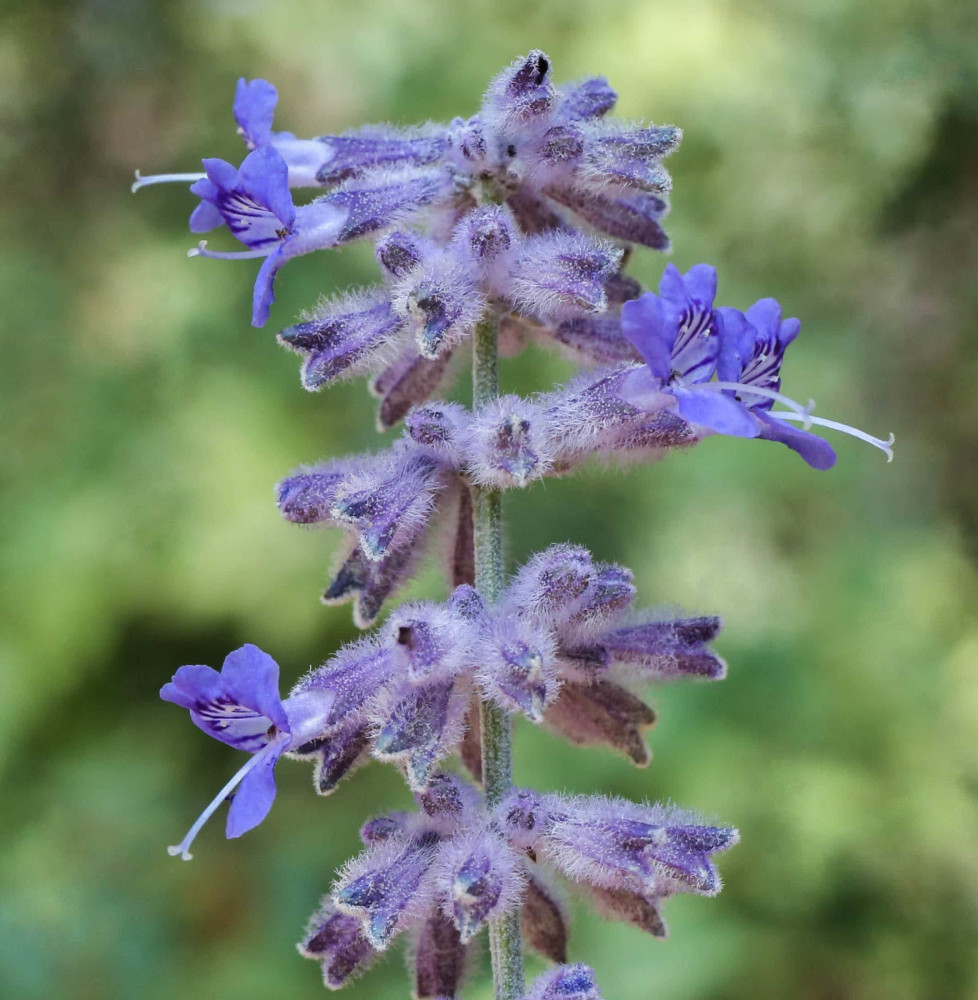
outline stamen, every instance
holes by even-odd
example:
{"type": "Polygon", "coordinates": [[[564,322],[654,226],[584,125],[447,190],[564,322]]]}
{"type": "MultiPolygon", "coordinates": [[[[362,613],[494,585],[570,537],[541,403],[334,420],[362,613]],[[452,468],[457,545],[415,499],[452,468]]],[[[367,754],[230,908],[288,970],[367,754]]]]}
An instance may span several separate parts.
{"type": "Polygon", "coordinates": [[[143,177],[138,169],[134,171],[136,180],[130,187],[133,194],[142,187],[158,184],[175,182],[180,183],[193,183],[206,177],[206,173],[176,173],[152,175],[143,177]]]}
{"type": "Polygon", "coordinates": [[[191,258],[199,256],[214,259],[230,260],[251,259],[270,256],[271,249],[254,249],[246,251],[229,252],[213,251],[207,249],[207,240],[201,240],[196,248],[192,248],[187,251],[187,256],[191,258]]]}
{"type": "MultiPolygon", "coordinates": [[[[891,431],[888,440],[884,441],[854,427],[824,418],[815,417],[808,415],[808,424],[813,424],[836,430],[857,438],[883,451],[887,456],[888,463],[893,461],[893,446],[895,442],[895,436],[891,431]]],[[[773,411],[771,416],[790,421],[797,421],[801,418],[794,413],[782,411],[773,411]]]]}
{"type": "Polygon", "coordinates": [[[208,820],[236,786],[245,778],[248,773],[280,747],[288,737],[271,742],[254,754],[250,758],[223,787],[196,820],[179,845],[168,846],[167,851],[170,856],[179,856],[187,862],[192,859],[189,849],[196,836],[208,820]]]}
{"type": "Polygon", "coordinates": [[[740,393],[757,395],[774,400],[790,408],[798,416],[791,419],[800,419],[806,430],[810,427],[813,419],[811,414],[815,407],[815,401],[810,398],[808,405],[804,407],[794,400],[776,391],[757,386],[733,382],[714,381],[706,384],[711,388],[722,390],[729,390],[740,393]]]}

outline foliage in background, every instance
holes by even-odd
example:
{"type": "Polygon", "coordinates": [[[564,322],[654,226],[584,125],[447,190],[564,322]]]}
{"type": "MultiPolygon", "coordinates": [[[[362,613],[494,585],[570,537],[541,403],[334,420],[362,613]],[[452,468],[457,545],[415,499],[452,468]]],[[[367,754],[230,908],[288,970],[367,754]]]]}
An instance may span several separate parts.
{"type": "MultiPolygon", "coordinates": [[[[607,71],[626,115],[683,123],[687,139],[669,165],[676,181],[669,227],[679,268],[708,259],[721,269],[723,300],[739,307],[771,294],[804,323],[786,375],[815,394],[820,411],[898,433],[900,458],[891,466],[856,442],[837,441],[841,461],[830,478],[810,471],[787,451],[711,440],[663,465],[547,483],[510,497],[510,569],[534,548],[570,538],[635,570],[644,603],[676,598],[692,610],[725,609],[722,651],[734,666],[723,688],[667,688],[650,771],[637,772],[519,725],[516,781],[547,789],[674,797],[735,822],[745,839],[724,868],[728,889],[710,908],[674,901],[667,945],[578,912],[571,958],[588,957],[608,998],[968,998],[978,991],[978,861],[973,847],[978,789],[976,410],[978,217],[974,6],[956,0],[826,3],[477,2],[469,5],[401,0],[260,5],[49,1],[11,4],[0,19],[0,484],[0,795],[0,994],[18,999],[322,996],[318,972],[289,950],[337,864],[355,849],[356,826],[381,803],[408,801],[398,777],[377,766],[326,801],[304,793],[302,768],[283,774],[277,811],[252,838],[221,847],[217,827],[198,842],[199,866],[174,866],[163,850],[231,764],[156,700],[157,688],[181,662],[213,662],[247,638],[274,653],[288,682],[353,635],[347,611],[317,605],[336,535],[299,532],[279,520],[269,485],[301,461],[379,446],[362,383],[314,396],[296,392],[294,359],[247,323],[251,271],[187,258],[182,190],[134,203],[127,189],[133,167],[185,169],[199,148],[240,159],[227,108],[239,74],[276,79],[291,131],[339,130],[365,120],[409,121],[475,107],[485,77],[520,50],[542,46],[569,77],[607,71]]],[[[283,318],[309,304],[326,279],[337,289],[371,280],[365,252],[298,259],[276,305],[283,318]]],[[[540,352],[503,365],[503,390],[526,392],[565,378],[569,368],[540,352]]],[[[346,995],[382,996],[401,987],[397,963],[387,963],[346,995]]],[[[653,287],[664,263],[648,252],[630,270],[653,287]]],[[[410,592],[438,596],[436,573],[410,592]]]]}

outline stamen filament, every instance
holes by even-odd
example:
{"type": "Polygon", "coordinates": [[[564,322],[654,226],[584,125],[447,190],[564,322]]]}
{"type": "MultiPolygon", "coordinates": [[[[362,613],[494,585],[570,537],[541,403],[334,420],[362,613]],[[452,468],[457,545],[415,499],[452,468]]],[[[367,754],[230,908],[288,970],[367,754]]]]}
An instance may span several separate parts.
{"type": "Polygon", "coordinates": [[[186,255],[191,258],[199,256],[214,259],[230,260],[251,259],[269,256],[271,249],[256,249],[232,252],[212,251],[207,248],[207,240],[201,240],[197,247],[189,249],[186,255]]]}
{"type": "Polygon", "coordinates": [[[168,855],[175,856],[179,855],[183,860],[188,861],[192,859],[189,849],[196,836],[208,820],[236,786],[245,778],[248,773],[280,747],[280,741],[273,741],[252,755],[248,761],[240,768],[218,793],[193,824],[179,845],[167,846],[168,855]]]}
{"type": "Polygon", "coordinates": [[[142,187],[164,183],[193,183],[206,177],[206,173],[177,173],[150,175],[143,177],[138,169],[134,172],[136,180],[130,187],[133,194],[142,187]]]}
{"type": "MultiPolygon", "coordinates": [[[[887,462],[893,462],[893,452],[892,448],[895,443],[895,436],[891,431],[888,440],[884,441],[856,428],[828,419],[809,415],[807,419],[809,424],[813,424],[836,430],[857,438],[883,451],[887,456],[887,462]]],[[[800,421],[801,417],[794,413],[782,411],[772,411],[771,416],[790,421],[800,421]]]]}
{"type": "Polygon", "coordinates": [[[812,419],[811,414],[815,406],[814,400],[809,400],[808,405],[804,407],[794,400],[776,391],[757,386],[733,382],[714,381],[706,384],[711,388],[761,396],[772,399],[790,408],[802,421],[806,430],[811,425],[812,419]]]}

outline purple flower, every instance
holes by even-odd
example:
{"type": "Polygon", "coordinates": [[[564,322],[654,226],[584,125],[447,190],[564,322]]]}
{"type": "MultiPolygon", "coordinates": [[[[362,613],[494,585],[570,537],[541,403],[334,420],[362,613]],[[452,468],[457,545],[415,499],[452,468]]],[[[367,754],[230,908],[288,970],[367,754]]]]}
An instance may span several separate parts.
{"type": "Polygon", "coordinates": [[[191,858],[189,848],[197,833],[225,798],[236,788],[228,816],[226,834],[229,838],[238,837],[259,824],[269,812],[275,797],[274,767],[281,755],[317,737],[325,727],[335,696],[331,691],[321,690],[290,697],[283,703],[278,694],[279,667],[276,662],[255,646],[248,644],[228,655],[219,673],[208,666],[194,665],[181,667],[160,693],[160,697],[188,709],[195,725],[216,739],[251,754],[251,758],[222,789],[194,824],[180,845],[168,848],[171,855],[180,854],[186,861],[191,858]]]}
{"type": "Polygon", "coordinates": [[[318,911],[311,917],[304,938],[296,947],[303,956],[322,963],[324,984],[330,989],[335,990],[341,988],[366,969],[379,954],[371,945],[364,934],[360,922],[355,918],[337,911],[330,898],[325,896],[318,911]]]}
{"type": "Polygon", "coordinates": [[[735,401],[708,385],[715,372],[720,353],[720,324],[713,306],[717,282],[716,270],[708,265],[696,265],[683,277],[671,263],[666,269],[659,287],[660,294],[647,293],[640,298],[625,303],[622,308],[622,328],[625,335],[641,353],[647,365],[630,376],[623,395],[627,401],[652,413],[674,400],[679,413],[686,421],[726,434],[753,438],[760,433],[756,421],[735,401]]]}
{"type": "Polygon", "coordinates": [[[794,319],[782,320],[782,310],[776,299],[761,299],[744,313],[728,307],[720,309],[724,325],[723,344],[719,361],[718,374],[721,381],[740,384],[741,390],[727,390],[735,393],[734,398],[754,414],[760,426],[759,437],[769,440],[779,441],[798,453],[813,468],[824,470],[835,465],[836,455],[830,445],[822,439],[804,430],[792,427],[770,412],[781,387],[780,371],[786,349],[800,331],[800,320],[794,319]],[[753,390],[759,389],[765,394],[761,395],[753,390]]]}
{"type": "MultiPolygon", "coordinates": [[[[190,255],[226,259],[265,257],[255,284],[252,324],[263,326],[274,298],[273,283],[278,269],[292,257],[342,244],[392,225],[405,212],[415,211],[445,191],[447,178],[434,171],[377,176],[368,182],[356,179],[309,204],[295,207],[289,189],[288,165],[274,146],[261,146],[248,155],[238,170],[219,158],[203,161],[207,176],[194,184],[190,190],[219,212],[233,234],[250,249],[241,253],[210,252],[203,241],[190,255]]],[[[199,232],[211,227],[211,209],[201,210],[203,215],[191,217],[191,230],[199,232]]]]}

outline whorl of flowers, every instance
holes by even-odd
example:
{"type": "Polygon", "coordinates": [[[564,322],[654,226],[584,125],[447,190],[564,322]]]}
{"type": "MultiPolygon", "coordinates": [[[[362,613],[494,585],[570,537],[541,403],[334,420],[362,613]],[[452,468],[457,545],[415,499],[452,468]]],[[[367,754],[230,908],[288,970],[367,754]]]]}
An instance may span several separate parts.
{"type": "MultiPolygon", "coordinates": [[[[160,695],[185,708],[198,728],[250,755],[171,853],[185,857],[202,825],[233,792],[226,836],[237,837],[263,821],[275,798],[274,768],[282,756],[314,761],[314,786],[324,796],[370,756],[401,769],[420,810],[377,817],[360,831],[366,850],[346,866],[310,923],[299,951],[321,963],[327,987],[343,986],[404,933],[415,997],[457,997],[475,936],[486,924],[518,918],[528,945],[559,965],[538,979],[524,1000],[601,1000],[590,968],[567,963],[567,913],[549,872],[578,884],[598,911],[663,938],[662,901],[679,891],[714,896],[721,884],[712,856],[737,842],[737,830],[711,824],[673,806],[641,805],[601,796],[562,796],[515,788],[491,797],[481,791],[485,746],[480,714],[522,715],[577,745],[607,745],[643,767],[651,758],[644,736],[656,717],[637,689],[648,681],[723,678],[727,666],[711,649],[720,618],[634,610],[632,573],[571,544],[554,545],[530,559],[497,598],[476,590],[476,502],[480,492],[522,488],[545,476],[569,474],[585,460],[649,461],[717,434],[778,441],[818,470],[832,467],[836,453],[811,427],[840,429],[891,453],[891,443],[821,417],[781,393],[781,363],[801,324],[765,298],[744,312],[715,305],[717,273],[707,265],[664,271],[657,294],[645,291],[624,270],[635,245],[668,250],[662,225],[671,183],[662,161],[681,141],[679,128],[609,119],[617,95],[601,76],[555,87],[548,57],[534,50],[493,79],[475,116],[413,128],[374,126],[308,139],[272,129],[278,92],[266,80],[239,81],[232,111],[248,151],[240,165],[205,158],[202,173],[138,177],[134,188],[167,181],[186,182],[199,201],[189,220],[197,235],[224,228],[246,248],[219,252],[201,240],[191,257],[261,259],[254,287],[252,324],[261,328],[270,316],[277,273],[291,257],[370,238],[381,276],[376,284],[326,300],[277,335],[280,343],[301,356],[301,385],[312,391],[350,375],[367,374],[382,430],[403,421],[403,434],[388,450],[335,459],[294,472],[277,486],[278,510],[292,523],[339,525],[350,539],[322,599],[328,604],[352,601],[357,625],[370,627],[393,592],[416,572],[437,523],[452,591],[445,601],[403,604],[374,632],[340,650],[280,698],[277,663],[252,645],[229,654],[220,673],[205,666],[182,666],[160,695]],[[566,385],[529,399],[503,395],[470,409],[431,397],[447,382],[463,341],[491,328],[494,351],[514,355],[532,340],[556,346],[587,369],[566,385]],[[443,770],[456,757],[475,783],[443,770]],[[292,191],[312,187],[318,196],[296,205],[292,191]]],[[[510,981],[503,992],[515,1000],[523,988],[510,981]]]]}

